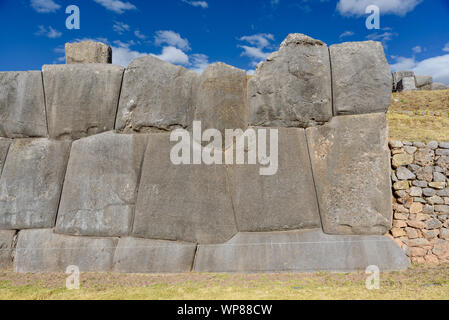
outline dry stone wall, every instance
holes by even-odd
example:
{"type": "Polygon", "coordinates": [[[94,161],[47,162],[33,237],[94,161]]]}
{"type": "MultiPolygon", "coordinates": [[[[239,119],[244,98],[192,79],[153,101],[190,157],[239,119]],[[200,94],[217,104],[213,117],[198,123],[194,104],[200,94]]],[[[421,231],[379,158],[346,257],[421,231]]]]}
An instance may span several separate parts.
{"type": "MultiPolygon", "coordinates": [[[[67,45],[67,65],[44,66],[42,72],[0,73],[0,114],[4,120],[0,126],[0,246],[0,267],[13,267],[16,272],[41,272],[64,271],[68,265],[78,265],[81,271],[148,272],[222,272],[353,271],[375,264],[383,270],[401,270],[408,267],[409,261],[401,248],[385,235],[392,226],[391,181],[386,116],[391,90],[391,78],[381,44],[373,42],[349,43],[328,47],[323,42],[301,34],[291,34],[282,44],[280,49],[259,65],[249,82],[244,71],[221,63],[213,63],[201,75],[150,56],[134,60],[126,69],[110,64],[109,51],[102,44],[83,43],[67,45]],[[278,133],[278,171],[272,176],[260,176],[260,166],[253,164],[192,164],[176,165],[169,159],[173,146],[170,136],[175,129],[183,128],[194,135],[190,142],[197,148],[203,144],[195,135],[194,121],[201,121],[204,130],[212,127],[222,133],[227,129],[247,130],[276,129],[278,133]]],[[[233,158],[233,146],[217,145],[212,151],[233,158]]]]}

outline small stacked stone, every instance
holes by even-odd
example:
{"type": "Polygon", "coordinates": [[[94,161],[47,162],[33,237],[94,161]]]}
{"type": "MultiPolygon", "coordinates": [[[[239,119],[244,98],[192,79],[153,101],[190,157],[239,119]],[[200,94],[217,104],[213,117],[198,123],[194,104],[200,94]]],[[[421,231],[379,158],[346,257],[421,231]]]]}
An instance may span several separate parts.
{"type": "Polygon", "coordinates": [[[393,205],[394,214],[393,227],[390,232],[396,243],[401,247],[414,263],[426,263],[437,264],[449,261],[449,142],[439,142],[433,141],[428,143],[403,141],[389,141],[392,157],[393,205]]]}

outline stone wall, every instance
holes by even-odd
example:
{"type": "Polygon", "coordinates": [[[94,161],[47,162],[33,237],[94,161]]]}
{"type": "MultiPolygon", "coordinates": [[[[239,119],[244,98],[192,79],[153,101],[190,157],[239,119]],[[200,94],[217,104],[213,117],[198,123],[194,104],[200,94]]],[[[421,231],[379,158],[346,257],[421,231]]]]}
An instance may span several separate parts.
{"type": "MultiPolygon", "coordinates": [[[[369,41],[328,46],[324,43],[301,34],[290,34],[279,49],[258,66],[254,75],[248,82],[245,71],[220,63],[211,64],[201,75],[150,56],[135,59],[126,69],[110,64],[110,51],[102,45],[84,43],[67,46],[67,65],[44,66],[41,72],[0,72],[0,168],[0,264],[20,272],[64,271],[68,265],[77,265],[83,271],[150,272],[222,272],[353,271],[376,265],[383,270],[400,270],[408,267],[409,262],[402,250],[386,235],[392,226],[390,163],[386,116],[391,94],[391,76],[381,43],[369,41]],[[278,129],[278,172],[272,176],[260,176],[259,165],[225,164],[174,165],[170,159],[171,148],[170,133],[179,128],[191,130],[194,120],[202,122],[203,129],[278,129]]],[[[228,155],[233,149],[225,144],[224,153],[228,155]]]]}
{"type": "Polygon", "coordinates": [[[392,154],[392,162],[393,170],[392,175],[394,195],[393,199],[394,219],[391,234],[394,239],[402,248],[412,261],[418,263],[438,263],[449,262],[449,142],[430,142],[426,144],[420,142],[390,141],[390,146],[392,154]]]}

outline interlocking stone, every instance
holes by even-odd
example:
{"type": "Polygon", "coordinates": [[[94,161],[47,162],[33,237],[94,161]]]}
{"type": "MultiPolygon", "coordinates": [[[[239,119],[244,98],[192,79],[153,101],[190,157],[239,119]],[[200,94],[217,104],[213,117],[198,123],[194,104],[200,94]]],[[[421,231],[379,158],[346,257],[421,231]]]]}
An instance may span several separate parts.
{"type": "Polygon", "coordinates": [[[58,233],[77,235],[110,237],[115,236],[127,236],[131,230],[141,165],[146,145],[146,135],[138,135],[116,134],[108,132],[79,140],[73,143],[60,205],[56,227],[58,233]]]}
{"type": "Polygon", "coordinates": [[[321,41],[314,39],[302,34],[290,34],[282,43],[280,49],[268,57],[266,61],[258,65],[254,75],[248,82],[249,124],[256,126],[307,127],[328,122],[332,116],[331,75],[329,53],[327,45],[321,41]]]}
{"type": "Polygon", "coordinates": [[[411,171],[406,168],[401,166],[402,167],[397,168],[396,173],[397,178],[400,180],[411,180],[416,178],[416,175],[411,172],[411,171]]]}
{"type": "Polygon", "coordinates": [[[125,129],[135,131],[142,131],[153,128],[167,130],[179,127],[187,127],[191,125],[194,109],[194,92],[199,76],[196,72],[188,70],[180,66],[176,66],[152,56],[145,56],[132,61],[125,70],[116,122],[116,129],[121,130],[125,129]]]}
{"type": "Polygon", "coordinates": [[[3,166],[5,162],[6,158],[11,142],[11,140],[2,138],[0,138],[0,173],[2,172],[3,166]]]}
{"type": "Polygon", "coordinates": [[[367,41],[365,42],[350,42],[333,45],[329,48],[330,52],[332,71],[333,95],[334,114],[338,115],[359,114],[382,112],[386,112],[389,106],[392,92],[392,79],[389,66],[381,42],[367,41]]]}
{"type": "MultiPolygon", "coordinates": [[[[302,229],[307,229],[320,227],[321,223],[316,198],[305,133],[305,129],[289,128],[279,128],[278,133],[279,140],[278,147],[278,170],[275,175],[267,176],[260,175],[259,171],[260,165],[237,165],[229,166],[229,174],[232,193],[232,199],[239,231],[268,231],[302,229]]],[[[270,151],[270,146],[266,147],[270,151]]]]}
{"type": "Polygon", "coordinates": [[[194,270],[198,272],[307,272],[324,271],[349,272],[359,270],[364,270],[370,265],[376,265],[382,270],[406,270],[410,264],[400,247],[387,237],[381,236],[334,236],[324,234],[320,229],[312,230],[265,233],[240,233],[223,245],[199,245],[195,261],[194,270]]]}
{"type": "Polygon", "coordinates": [[[196,244],[191,243],[167,241],[140,239],[127,237],[119,240],[114,256],[113,271],[127,273],[183,273],[191,271],[196,250],[196,244]]]}
{"type": "Polygon", "coordinates": [[[391,228],[392,220],[391,185],[389,172],[391,167],[389,154],[386,119],[385,114],[371,114],[367,115],[343,116],[333,118],[331,122],[323,126],[307,129],[307,136],[324,231],[329,234],[384,234],[391,228]]]}
{"type": "Polygon", "coordinates": [[[60,139],[77,139],[113,129],[116,115],[124,67],[115,65],[101,64],[71,64],[69,65],[43,65],[43,74],[48,121],[49,134],[51,138],[60,139]]]}
{"type": "Polygon", "coordinates": [[[43,139],[18,139],[11,144],[0,181],[0,228],[7,229],[50,228],[54,226],[70,147],[70,142],[65,142],[43,139]]]}
{"type": "Polygon", "coordinates": [[[133,235],[140,238],[168,240],[175,240],[198,243],[221,243],[227,241],[237,232],[225,165],[173,165],[170,159],[170,150],[174,143],[170,143],[170,134],[166,133],[150,134],[142,170],[142,175],[138,195],[134,222],[133,235]]]}
{"type": "Polygon", "coordinates": [[[40,71],[26,71],[24,72],[0,72],[0,136],[12,138],[43,137],[47,137],[47,127],[42,74],[40,71]]]}
{"type": "Polygon", "coordinates": [[[69,64],[76,64],[99,63],[108,64],[112,63],[112,48],[104,43],[91,41],[81,41],[83,42],[71,43],[65,43],[66,63],[69,64]]]}
{"type": "Polygon", "coordinates": [[[0,270],[3,270],[8,269],[12,267],[13,259],[13,243],[16,232],[15,230],[0,230],[0,270]]]}
{"type": "Polygon", "coordinates": [[[68,266],[77,266],[81,272],[111,272],[114,252],[118,239],[114,238],[97,238],[69,236],[56,234],[50,229],[36,229],[34,230],[23,230],[19,232],[18,240],[14,262],[14,271],[21,273],[50,272],[65,272],[68,266]]]}

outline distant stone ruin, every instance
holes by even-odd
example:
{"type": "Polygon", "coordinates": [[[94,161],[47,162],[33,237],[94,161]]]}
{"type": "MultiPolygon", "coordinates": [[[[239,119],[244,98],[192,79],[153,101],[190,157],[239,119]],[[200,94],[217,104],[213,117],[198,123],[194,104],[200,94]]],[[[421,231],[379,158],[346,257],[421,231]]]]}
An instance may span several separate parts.
{"type": "Polygon", "coordinates": [[[383,270],[401,270],[409,267],[409,261],[402,250],[386,235],[392,226],[391,179],[386,114],[390,102],[392,82],[390,71],[381,43],[369,41],[337,44],[329,47],[323,42],[301,34],[291,34],[283,41],[279,50],[258,66],[253,77],[248,81],[245,71],[220,63],[211,64],[201,75],[150,56],[137,58],[126,69],[111,64],[110,50],[101,44],[67,44],[67,65],[46,65],[39,71],[0,73],[0,166],[0,266],[13,268],[17,272],[64,272],[69,265],[77,265],[81,271],[109,271],[130,273],[205,272],[284,272],[364,270],[372,264],[383,270]],[[180,128],[191,130],[193,121],[201,121],[204,128],[227,129],[270,128],[278,129],[278,171],[274,176],[260,176],[258,166],[248,164],[176,165],[170,161],[171,133],[180,128]]]}
{"type": "Polygon", "coordinates": [[[434,83],[431,76],[416,75],[411,71],[399,71],[393,73],[393,92],[398,92],[420,90],[444,90],[449,89],[449,87],[444,84],[440,83],[434,83]]]}

